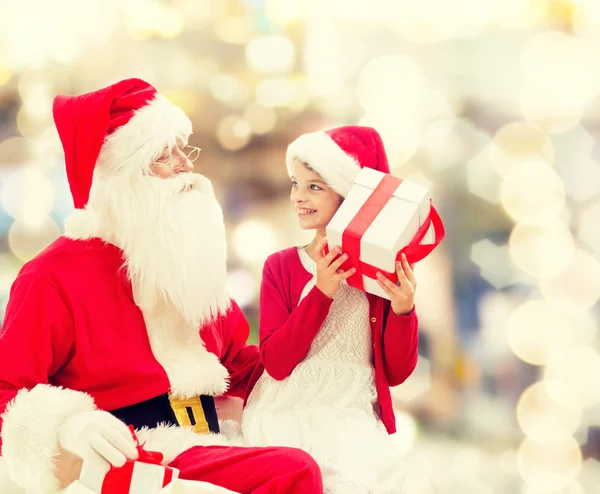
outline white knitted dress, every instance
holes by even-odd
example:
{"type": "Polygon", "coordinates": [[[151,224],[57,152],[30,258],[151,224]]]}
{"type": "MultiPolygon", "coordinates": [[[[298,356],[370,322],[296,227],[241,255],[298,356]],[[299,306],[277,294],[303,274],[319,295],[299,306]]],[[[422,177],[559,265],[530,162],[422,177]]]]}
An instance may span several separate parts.
{"type": "MultiPolygon", "coordinates": [[[[368,302],[364,293],[343,283],[336,293],[328,314],[306,357],[285,380],[277,381],[265,372],[257,382],[248,400],[242,419],[242,429],[246,444],[253,446],[287,446],[300,448],[311,454],[320,466],[324,480],[325,494],[399,494],[403,492],[404,464],[393,440],[372,408],[377,400],[374,370],[372,363],[372,344],[368,302]]],[[[299,250],[299,255],[305,269],[314,275],[302,292],[301,299],[313,288],[316,280],[316,265],[303,248],[299,250]]]]}

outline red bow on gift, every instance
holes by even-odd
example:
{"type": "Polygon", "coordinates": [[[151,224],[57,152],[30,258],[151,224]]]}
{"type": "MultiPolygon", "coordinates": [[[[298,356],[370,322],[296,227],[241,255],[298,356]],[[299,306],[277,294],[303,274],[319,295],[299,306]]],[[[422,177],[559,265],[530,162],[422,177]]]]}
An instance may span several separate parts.
{"type": "Polygon", "coordinates": [[[156,466],[151,468],[158,468],[164,471],[156,490],[152,492],[158,492],[158,489],[165,487],[173,481],[174,477],[174,472],[172,468],[162,466],[163,458],[163,454],[156,451],[146,451],[143,444],[140,444],[139,440],[136,435],[133,426],[128,426],[138,451],[139,457],[136,461],[128,460],[125,465],[119,468],[114,467],[106,474],[102,483],[102,487],[101,494],[129,494],[134,491],[130,490],[136,469],[136,465],[143,463],[156,466]]]}
{"type": "MultiPolygon", "coordinates": [[[[388,272],[360,260],[362,238],[377,216],[381,212],[403,180],[386,173],[357,214],[347,226],[342,236],[342,250],[351,256],[342,264],[341,269],[346,271],[352,267],[356,268],[356,272],[346,280],[348,285],[364,291],[363,276],[377,280],[376,273],[381,272],[396,284],[398,280],[396,271],[388,272]]],[[[421,225],[412,240],[398,252],[396,260],[400,260],[401,254],[405,254],[408,262],[412,264],[423,259],[433,251],[445,236],[445,230],[442,220],[430,200],[430,212],[421,225]],[[435,239],[433,243],[421,244],[431,225],[433,225],[435,239]]],[[[329,251],[328,244],[324,250],[325,256],[329,251]]]]}
{"type": "Polygon", "coordinates": [[[143,448],[144,444],[140,444],[134,428],[131,424],[128,426],[134,440],[139,456],[137,461],[145,463],[161,465],[164,458],[163,454],[160,452],[148,451],[143,448]]]}

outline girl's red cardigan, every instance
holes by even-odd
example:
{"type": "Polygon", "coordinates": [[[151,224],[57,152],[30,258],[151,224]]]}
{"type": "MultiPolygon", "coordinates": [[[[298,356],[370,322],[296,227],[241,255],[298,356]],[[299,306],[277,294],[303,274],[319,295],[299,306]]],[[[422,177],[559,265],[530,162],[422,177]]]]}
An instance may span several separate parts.
{"type": "MultiPolygon", "coordinates": [[[[333,301],[315,286],[298,305],[302,291],[312,276],[303,267],[296,248],[289,248],[269,256],[264,266],[260,298],[260,352],[262,358],[250,381],[249,392],[265,369],[273,379],[284,380],[304,358],[323,323],[333,301]]],[[[373,358],[380,416],[389,434],[396,431],[390,388],[404,382],[411,374],[416,366],[418,355],[418,319],[414,309],[407,315],[397,316],[390,310],[390,301],[367,293],[370,309],[370,321],[373,345],[373,358]]]]}

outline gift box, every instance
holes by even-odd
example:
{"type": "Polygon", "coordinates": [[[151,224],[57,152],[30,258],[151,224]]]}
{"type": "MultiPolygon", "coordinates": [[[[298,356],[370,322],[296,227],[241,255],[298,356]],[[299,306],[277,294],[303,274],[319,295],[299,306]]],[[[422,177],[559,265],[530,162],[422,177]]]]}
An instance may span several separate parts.
{"type": "Polygon", "coordinates": [[[394,282],[397,282],[395,265],[401,254],[405,254],[409,263],[415,263],[427,256],[441,241],[445,234],[443,224],[431,202],[429,190],[422,185],[365,167],[359,172],[349,193],[326,228],[329,249],[340,245],[344,253],[348,254],[349,258],[342,266],[343,271],[355,267],[357,272],[346,280],[349,285],[373,294],[390,299],[377,282],[376,273],[381,272],[394,282]]]}
{"type": "Polygon", "coordinates": [[[112,467],[108,472],[99,470],[97,466],[84,462],[79,479],[81,484],[99,494],[158,494],[178,478],[179,470],[162,465],[163,455],[158,452],[147,451],[140,445],[132,427],[130,427],[140,457],[135,461],[128,460],[124,466],[119,468],[112,467]]]}

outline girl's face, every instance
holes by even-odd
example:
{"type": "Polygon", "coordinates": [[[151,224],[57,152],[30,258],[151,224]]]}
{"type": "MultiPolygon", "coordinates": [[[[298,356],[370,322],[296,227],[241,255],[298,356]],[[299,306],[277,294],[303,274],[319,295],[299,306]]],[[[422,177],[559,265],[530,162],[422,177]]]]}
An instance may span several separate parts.
{"type": "Polygon", "coordinates": [[[343,201],[343,198],[328,185],[319,174],[309,168],[306,164],[296,158],[294,161],[294,174],[292,177],[291,201],[296,210],[299,221],[300,227],[307,230],[311,229],[324,230],[327,225],[343,201]]]}

